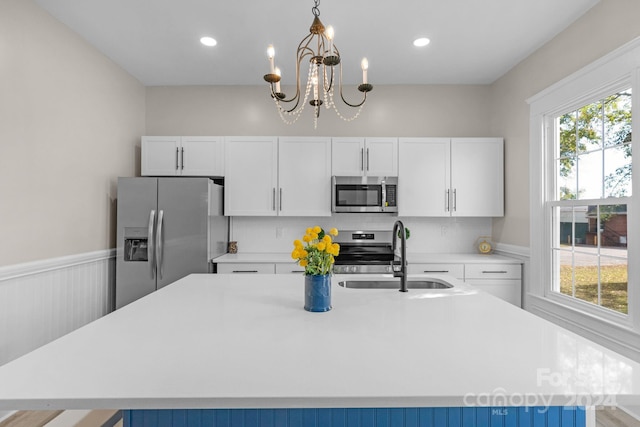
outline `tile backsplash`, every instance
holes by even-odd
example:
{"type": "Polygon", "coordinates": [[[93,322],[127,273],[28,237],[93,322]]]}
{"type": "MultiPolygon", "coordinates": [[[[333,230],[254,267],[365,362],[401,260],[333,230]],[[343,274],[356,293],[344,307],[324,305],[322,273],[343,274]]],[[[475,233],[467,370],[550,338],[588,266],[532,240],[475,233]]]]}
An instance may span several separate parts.
{"type": "MultiPolygon", "coordinates": [[[[318,225],[327,230],[333,226],[341,230],[391,230],[397,217],[378,214],[334,214],[330,217],[232,217],[231,221],[230,240],[238,241],[238,253],[287,253],[291,251],[293,240],[301,238],[307,227],[318,225]]],[[[492,218],[429,218],[407,217],[401,219],[411,232],[411,237],[407,243],[407,250],[411,253],[475,253],[475,242],[479,236],[492,235],[492,218]]]]}

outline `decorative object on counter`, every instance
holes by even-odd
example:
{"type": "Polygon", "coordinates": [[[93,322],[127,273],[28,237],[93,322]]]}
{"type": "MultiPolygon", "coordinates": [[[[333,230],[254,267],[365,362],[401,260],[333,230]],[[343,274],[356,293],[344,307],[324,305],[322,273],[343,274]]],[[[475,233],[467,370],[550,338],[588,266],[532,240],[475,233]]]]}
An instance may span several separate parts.
{"type": "MultiPolygon", "coordinates": [[[[410,237],[410,231],[408,227],[405,227],[405,237],[407,241],[410,237]]],[[[398,229],[398,233],[397,237],[400,238],[401,238],[400,232],[398,229]]]]}
{"type": "Polygon", "coordinates": [[[331,275],[334,262],[340,251],[339,243],[334,243],[331,236],[338,236],[338,230],[333,228],[327,233],[319,226],[307,228],[302,240],[295,239],[293,243],[294,247],[291,256],[296,259],[298,264],[305,269],[305,298],[304,309],[313,312],[323,312],[331,310],[331,275]]]}
{"type": "Polygon", "coordinates": [[[475,245],[477,249],[480,254],[491,254],[493,250],[493,243],[490,236],[480,236],[476,241],[475,245]]]}
{"type": "Polygon", "coordinates": [[[236,241],[230,241],[228,245],[228,253],[231,254],[237,254],[238,250],[238,242],[236,241]]]}
{"type": "Polygon", "coordinates": [[[321,105],[325,104],[325,108],[334,110],[339,117],[346,121],[351,121],[358,117],[366,100],[367,93],[374,88],[367,80],[368,62],[365,57],[361,62],[361,66],[363,74],[362,82],[357,89],[364,94],[360,103],[352,104],[343,97],[341,56],[337,47],[334,43],[334,29],[330,26],[326,27],[320,22],[319,0],[314,0],[314,6],[312,10],[314,17],[309,34],[298,44],[296,66],[296,93],[288,100],[280,87],[281,75],[280,69],[276,67],[274,62],[275,52],[273,45],[269,45],[267,52],[271,71],[263,77],[270,85],[271,96],[275,103],[281,118],[285,124],[293,124],[300,116],[311,93],[312,99],[308,102],[314,109],[314,128],[316,128],[321,105]],[[340,97],[347,106],[359,109],[354,116],[348,118],[342,115],[334,101],[335,80],[337,83],[340,97]],[[301,88],[302,83],[301,66],[306,61],[310,62],[306,85],[304,92],[304,100],[301,88]],[[289,109],[282,104],[293,102],[293,106],[289,109]]]}

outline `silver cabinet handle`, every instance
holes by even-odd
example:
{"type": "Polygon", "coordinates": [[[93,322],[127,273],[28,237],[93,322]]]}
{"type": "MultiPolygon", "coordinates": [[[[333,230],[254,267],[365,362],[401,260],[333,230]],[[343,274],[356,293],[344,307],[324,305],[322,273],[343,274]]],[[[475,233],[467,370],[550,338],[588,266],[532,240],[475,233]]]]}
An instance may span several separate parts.
{"type": "Polygon", "coordinates": [[[176,148],[176,152],[175,163],[176,170],[180,169],[179,168],[179,148],[176,148]]]}
{"type": "Polygon", "coordinates": [[[279,210],[282,211],[282,188],[280,188],[279,191],[279,210]]]}
{"type": "Polygon", "coordinates": [[[370,161],[369,154],[369,150],[367,147],[366,154],[366,170],[369,171],[369,165],[370,161]]]}
{"type": "Polygon", "coordinates": [[[258,270],[233,270],[232,273],[258,273],[258,270]]]}
{"type": "Polygon", "coordinates": [[[457,198],[456,189],[454,189],[453,192],[453,211],[455,212],[457,209],[457,198]]]}
{"type": "Polygon", "coordinates": [[[275,211],[276,209],[275,203],[276,204],[275,198],[276,190],[277,189],[273,188],[272,199],[272,210],[275,211]]]}
{"type": "Polygon", "coordinates": [[[184,162],[184,148],[181,148],[181,169],[184,170],[185,163],[184,162]]]}
{"type": "Polygon", "coordinates": [[[449,273],[449,270],[425,270],[424,273],[449,273]]]}
{"type": "Polygon", "coordinates": [[[503,270],[501,271],[482,271],[483,274],[505,274],[508,272],[503,270]]]}
{"type": "Polygon", "coordinates": [[[449,212],[450,208],[450,190],[448,189],[446,190],[445,201],[445,212],[449,212]]]}
{"type": "Polygon", "coordinates": [[[163,235],[162,237],[163,231],[163,210],[160,210],[159,212],[157,224],[157,235],[156,256],[157,270],[158,270],[157,274],[159,279],[162,279],[163,273],[163,235]]]}
{"type": "Polygon", "coordinates": [[[155,279],[155,245],[154,233],[155,223],[155,210],[151,210],[149,215],[148,234],[147,238],[148,238],[147,256],[150,268],[150,273],[151,279],[155,279]]]}
{"type": "Polygon", "coordinates": [[[364,148],[361,148],[361,171],[364,171],[364,148]]]}

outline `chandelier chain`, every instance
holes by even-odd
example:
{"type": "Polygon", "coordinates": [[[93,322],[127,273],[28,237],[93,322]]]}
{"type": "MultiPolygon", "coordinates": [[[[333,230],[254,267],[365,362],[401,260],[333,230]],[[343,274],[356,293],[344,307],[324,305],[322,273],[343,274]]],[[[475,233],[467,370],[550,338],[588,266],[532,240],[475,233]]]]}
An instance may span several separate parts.
{"type": "Polygon", "coordinates": [[[319,7],[320,1],[321,0],[314,0],[314,7],[312,8],[312,12],[315,17],[319,17],[320,15],[319,7]]]}

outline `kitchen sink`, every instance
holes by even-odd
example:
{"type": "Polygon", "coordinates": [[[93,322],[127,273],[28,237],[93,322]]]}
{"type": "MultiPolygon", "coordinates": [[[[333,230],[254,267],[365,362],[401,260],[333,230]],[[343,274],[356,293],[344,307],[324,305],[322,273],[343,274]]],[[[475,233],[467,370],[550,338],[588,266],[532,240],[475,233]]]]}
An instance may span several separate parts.
{"type": "MultiPolygon", "coordinates": [[[[338,282],[339,286],[356,289],[399,289],[400,285],[399,280],[347,280],[338,282]]],[[[424,280],[408,280],[407,285],[408,289],[444,289],[451,288],[454,286],[444,281],[424,280]]]]}

